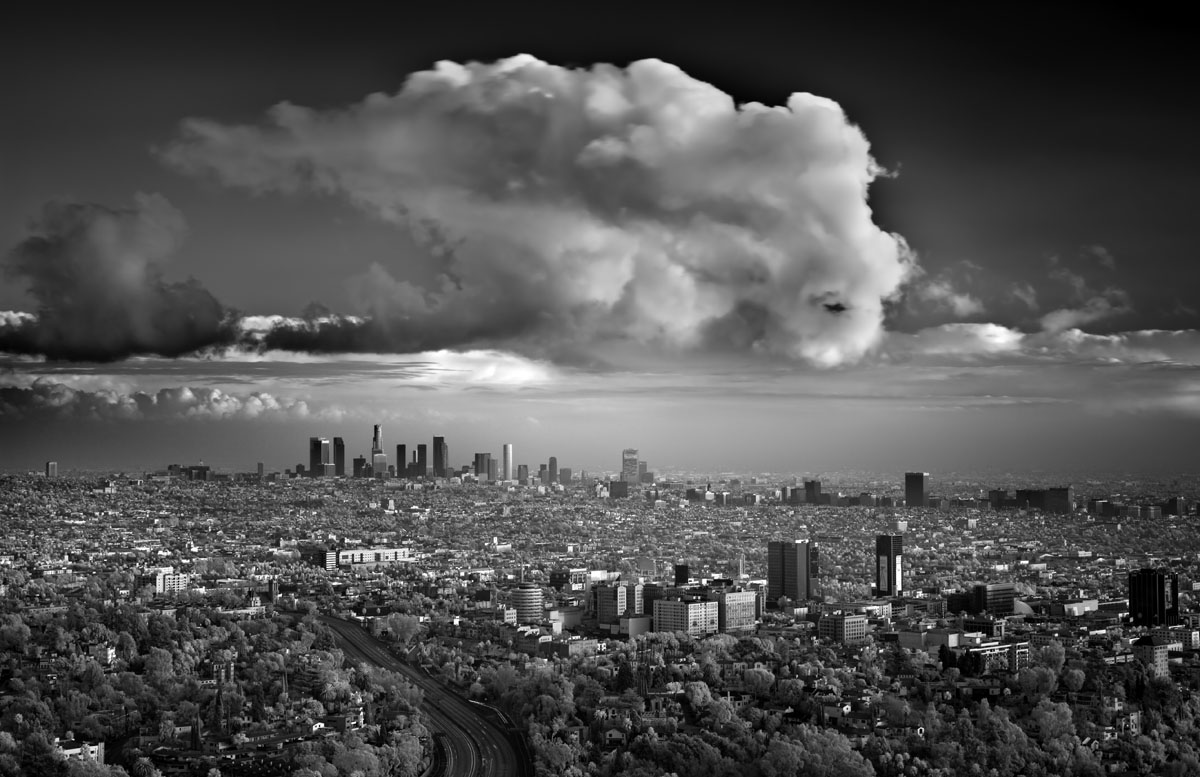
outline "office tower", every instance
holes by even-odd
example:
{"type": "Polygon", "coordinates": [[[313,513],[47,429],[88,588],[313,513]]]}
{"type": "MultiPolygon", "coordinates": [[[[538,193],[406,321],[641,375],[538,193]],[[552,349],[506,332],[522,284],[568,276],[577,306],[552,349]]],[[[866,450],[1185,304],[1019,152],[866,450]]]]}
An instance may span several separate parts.
{"type": "Polygon", "coordinates": [[[544,615],[544,602],[543,593],[540,587],[533,583],[520,583],[517,589],[512,591],[512,601],[517,612],[518,623],[523,624],[539,623],[544,615]]]}
{"type": "Polygon", "coordinates": [[[547,464],[541,464],[539,467],[539,472],[538,479],[541,485],[549,485],[550,482],[549,477],[549,470],[547,464]]]}
{"type": "Polygon", "coordinates": [[[492,456],[490,452],[484,453],[476,453],[474,460],[474,469],[477,479],[482,480],[488,480],[493,469],[492,464],[492,456]]]}
{"type": "Polygon", "coordinates": [[[549,479],[550,483],[558,483],[558,465],[557,458],[553,456],[550,456],[548,465],[549,479]]]}
{"type": "Polygon", "coordinates": [[[448,455],[448,446],[445,441],[445,437],[435,436],[433,439],[433,464],[435,477],[443,478],[446,477],[446,470],[448,455]]]}
{"type": "Polygon", "coordinates": [[[511,481],[514,479],[513,448],[512,444],[504,444],[502,451],[503,470],[502,475],[504,481],[511,481]]]}
{"type": "Polygon", "coordinates": [[[367,459],[361,455],[353,459],[353,477],[358,478],[366,477],[367,463],[367,459]]]}
{"type": "Polygon", "coordinates": [[[320,469],[322,461],[321,454],[322,447],[321,444],[321,438],[317,437],[310,437],[309,442],[309,452],[308,465],[306,471],[311,476],[315,476],[315,473],[320,469]]]}
{"type": "Polygon", "coordinates": [[[319,477],[325,474],[325,465],[332,463],[330,438],[311,437],[310,441],[308,475],[312,477],[319,477]]]}
{"type": "Polygon", "coordinates": [[[45,464],[45,477],[57,477],[58,473],[58,464],[54,461],[47,461],[45,464]]]}
{"type": "Polygon", "coordinates": [[[1056,514],[1070,514],[1074,512],[1074,487],[1069,485],[1064,487],[1054,487],[1047,489],[1044,501],[1046,512],[1056,514]]]}
{"type": "Polygon", "coordinates": [[[265,469],[264,463],[258,461],[257,468],[257,476],[260,481],[264,479],[265,469]]]}
{"type": "Polygon", "coordinates": [[[383,453],[382,432],[382,428],[380,424],[376,424],[373,428],[372,449],[372,455],[383,453]]]}
{"type": "Polygon", "coordinates": [[[345,446],[343,438],[336,436],[333,440],[333,449],[334,471],[335,476],[340,477],[344,477],[346,473],[345,446]]]}
{"type": "Polygon", "coordinates": [[[496,460],[491,458],[489,453],[487,464],[487,471],[488,481],[494,483],[499,480],[499,462],[496,460]]]}
{"type": "Polygon", "coordinates": [[[905,475],[905,499],[907,507],[925,507],[927,504],[927,483],[928,473],[922,472],[907,472],[905,475]]]}
{"type": "Polygon", "coordinates": [[[821,481],[815,480],[804,480],[805,496],[805,502],[808,504],[821,504],[821,481]]]}
{"type": "Polygon", "coordinates": [[[876,577],[875,596],[897,597],[901,595],[903,590],[903,574],[902,565],[903,537],[899,535],[878,535],[876,542],[876,577]]]}
{"type": "Polygon", "coordinates": [[[776,603],[780,597],[786,597],[794,602],[798,602],[816,598],[818,592],[815,582],[818,572],[816,545],[810,541],[771,541],[768,545],[768,600],[776,603]]]}
{"type": "Polygon", "coordinates": [[[559,471],[559,481],[564,484],[570,484],[573,476],[573,470],[570,468],[561,468],[559,471]]]}
{"type": "Polygon", "coordinates": [[[517,480],[525,485],[529,479],[529,467],[525,463],[517,466],[517,480]]]}
{"type": "Polygon", "coordinates": [[[423,478],[427,476],[428,472],[427,446],[424,444],[417,444],[417,476],[423,478]]]}
{"type": "Polygon", "coordinates": [[[629,448],[624,450],[622,454],[622,464],[620,480],[629,483],[638,483],[638,450],[629,448]]]}
{"type": "Polygon", "coordinates": [[[638,483],[647,483],[648,467],[648,463],[645,461],[638,461],[638,483]]]}
{"type": "Polygon", "coordinates": [[[1178,575],[1165,570],[1146,568],[1129,573],[1128,578],[1130,615],[1134,626],[1154,627],[1159,626],[1174,626],[1179,624],[1178,587],[1178,575]]]}
{"type": "Polygon", "coordinates": [[[687,586],[690,578],[690,572],[688,564],[674,564],[674,584],[678,587],[683,587],[687,586]]]}
{"type": "Polygon", "coordinates": [[[396,459],[397,475],[401,477],[409,477],[411,473],[407,453],[407,446],[404,444],[398,444],[396,447],[396,459]]]}
{"type": "Polygon", "coordinates": [[[978,584],[973,587],[971,592],[969,609],[974,615],[985,612],[995,617],[1001,617],[1012,615],[1015,611],[1016,590],[1014,582],[1004,582],[1002,583],[978,584]]]}

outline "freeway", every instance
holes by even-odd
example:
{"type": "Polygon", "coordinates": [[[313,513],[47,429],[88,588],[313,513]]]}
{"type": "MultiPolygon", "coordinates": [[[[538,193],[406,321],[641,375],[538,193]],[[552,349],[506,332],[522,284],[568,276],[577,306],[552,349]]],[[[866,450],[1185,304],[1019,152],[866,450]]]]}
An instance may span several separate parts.
{"type": "Polygon", "coordinates": [[[422,690],[424,701],[422,707],[432,732],[441,733],[445,751],[445,775],[480,777],[519,777],[531,771],[522,761],[507,733],[482,715],[477,707],[422,671],[403,663],[381,643],[356,624],[329,616],[320,616],[321,620],[334,631],[347,657],[374,664],[401,674],[422,690]]]}

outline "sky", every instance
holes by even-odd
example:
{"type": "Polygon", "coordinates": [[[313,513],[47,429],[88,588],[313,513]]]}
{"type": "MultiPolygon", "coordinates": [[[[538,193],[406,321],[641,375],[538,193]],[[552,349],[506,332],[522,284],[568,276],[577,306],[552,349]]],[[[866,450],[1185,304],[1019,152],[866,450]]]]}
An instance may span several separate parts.
{"type": "Polygon", "coordinates": [[[0,469],[153,468],[200,461],[231,470],[280,469],[305,461],[308,436],[343,436],[350,456],[368,453],[372,424],[383,423],[386,447],[447,437],[453,465],[513,442],[518,462],[618,471],[622,448],[637,447],[652,469],[811,473],[841,470],[1195,472],[1200,410],[1196,117],[1184,19],[1173,9],[1141,14],[1005,5],[810,6],[788,21],[754,9],[709,16],[614,3],[585,23],[552,6],[384,12],[349,1],[318,13],[212,6],[184,21],[134,6],[64,13],[24,7],[0,35],[0,469]]]}

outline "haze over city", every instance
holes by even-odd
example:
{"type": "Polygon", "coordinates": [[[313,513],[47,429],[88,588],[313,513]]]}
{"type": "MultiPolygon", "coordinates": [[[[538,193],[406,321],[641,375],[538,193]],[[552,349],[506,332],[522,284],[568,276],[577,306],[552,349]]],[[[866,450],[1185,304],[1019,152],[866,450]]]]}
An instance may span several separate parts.
{"type": "Polygon", "coordinates": [[[1030,25],[1023,11],[994,8],[985,27],[956,10],[882,10],[874,23],[824,8],[795,28],[753,16],[687,19],[641,12],[636,26],[608,13],[575,35],[509,10],[480,24],[433,12],[395,24],[365,23],[351,13],[290,18],[286,35],[267,11],[197,17],[184,27],[122,9],[91,10],[67,25],[32,9],[4,31],[0,241],[5,247],[0,303],[0,468],[29,469],[52,457],[68,467],[146,468],[194,458],[232,469],[289,466],[310,436],[343,436],[361,454],[375,422],[412,441],[445,434],[457,456],[511,442],[532,462],[553,455],[593,469],[615,468],[614,452],[634,444],[668,468],[783,472],[926,469],[1195,471],[1189,453],[1200,427],[1195,249],[1199,229],[1190,205],[1192,106],[1176,26],[1047,9],[1030,25]]]}

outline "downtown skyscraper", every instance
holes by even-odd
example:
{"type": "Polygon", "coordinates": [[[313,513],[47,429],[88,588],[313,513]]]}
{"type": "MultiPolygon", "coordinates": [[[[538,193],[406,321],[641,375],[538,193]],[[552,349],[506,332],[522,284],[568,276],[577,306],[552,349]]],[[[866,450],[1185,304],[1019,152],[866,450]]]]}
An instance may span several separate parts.
{"type": "Polygon", "coordinates": [[[892,597],[901,596],[903,589],[903,535],[878,535],[876,542],[876,576],[875,595],[881,597],[892,597]]]}
{"type": "Polygon", "coordinates": [[[371,459],[372,473],[374,477],[385,477],[387,474],[387,456],[383,449],[382,428],[381,424],[376,424],[373,428],[371,459]]]}
{"type": "Polygon", "coordinates": [[[801,540],[794,541],[769,541],[768,546],[768,602],[776,602],[782,597],[798,602],[806,601],[817,597],[817,589],[816,580],[818,572],[817,550],[813,542],[801,540]]]}
{"type": "Polygon", "coordinates": [[[505,482],[514,480],[513,444],[504,444],[502,450],[502,478],[505,482]]]}
{"type": "Polygon", "coordinates": [[[623,450],[622,457],[621,475],[620,480],[627,483],[638,483],[639,479],[638,475],[639,471],[638,457],[639,453],[638,449],[628,448],[623,450]]]}
{"type": "Polygon", "coordinates": [[[906,472],[905,477],[905,502],[907,507],[927,507],[927,487],[928,473],[922,472],[906,472]]]}
{"type": "Polygon", "coordinates": [[[433,439],[433,462],[434,476],[440,478],[446,477],[449,454],[447,445],[443,436],[435,436],[433,439]]]}

